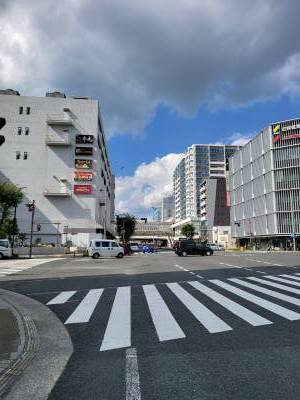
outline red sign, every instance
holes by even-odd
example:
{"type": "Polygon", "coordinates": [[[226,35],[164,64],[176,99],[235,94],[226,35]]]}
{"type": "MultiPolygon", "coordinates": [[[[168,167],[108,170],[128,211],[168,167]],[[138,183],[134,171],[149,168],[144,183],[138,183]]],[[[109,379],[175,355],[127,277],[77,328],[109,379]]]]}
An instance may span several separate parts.
{"type": "Polygon", "coordinates": [[[294,134],[292,134],[287,136],[283,136],[282,139],[282,140],[286,140],[291,139],[300,138],[300,134],[298,133],[294,134]]]}
{"type": "Polygon", "coordinates": [[[77,185],[78,184],[74,185],[74,194],[91,194],[92,192],[92,186],[90,185],[86,185],[82,184],[82,185],[79,184],[77,185]]]}
{"type": "Polygon", "coordinates": [[[93,178],[93,174],[92,172],[76,171],[75,172],[74,180],[79,181],[91,181],[93,178]]]}
{"type": "Polygon", "coordinates": [[[230,192],[226,192],[226,206],[229,207],[230,207],[230,192]]]}

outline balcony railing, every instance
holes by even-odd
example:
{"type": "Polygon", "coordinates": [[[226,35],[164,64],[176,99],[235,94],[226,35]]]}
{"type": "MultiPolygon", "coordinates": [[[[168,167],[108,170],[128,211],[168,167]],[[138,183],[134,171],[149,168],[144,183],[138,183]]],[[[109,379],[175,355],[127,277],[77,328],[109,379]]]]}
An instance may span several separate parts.
{"type": "Polygon", "coordinates": [[[47,114],[47,118],[46,120],[49,125],[73,125],[73,120],[70,115],[69,115],[65,113],[62,113],[58,114],[47,114]]]}
{"type": "Polygon", "coordinates": [[[44,191],[44,196],[49,197],[70,197],[72,194],[71,190],[66,187],[67,186],[61,185],[56,185],[54,186],[47,186],[44,191]]]}
{"type": "Polygon", "coordinates": [[[70,135],[67,133],[61,133],[59,134],[54,132],[52,133],[47,133],[46,138],[46,143],[47,145],[58,146],[69,146],[72,144],[70,135]]]}

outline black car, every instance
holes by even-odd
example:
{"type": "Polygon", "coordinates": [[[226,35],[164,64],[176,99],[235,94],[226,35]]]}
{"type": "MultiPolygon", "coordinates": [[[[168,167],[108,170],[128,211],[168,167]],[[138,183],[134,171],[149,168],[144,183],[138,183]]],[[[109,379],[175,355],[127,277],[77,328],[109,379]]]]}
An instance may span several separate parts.
{"type": "Polygon", "coordinates": [[[205,255],[209,255],[209,256],[213,254],[213,250],[208,245],[204,244],[197,243],[192,240],[187,240],[183,241],[180,241],[176,243],[175,249],[175,253],[179,256],[195,255],[199,255],[203,256],[205,255]]]}

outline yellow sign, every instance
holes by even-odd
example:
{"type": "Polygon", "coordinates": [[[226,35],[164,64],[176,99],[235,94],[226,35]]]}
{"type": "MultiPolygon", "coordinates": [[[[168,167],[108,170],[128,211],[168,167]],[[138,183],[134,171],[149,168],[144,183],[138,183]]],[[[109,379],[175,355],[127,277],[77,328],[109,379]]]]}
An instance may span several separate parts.
{"type": "Polygon", "coordinates": [[[279,134],[280,128],[280,124],[277,124],[277,125],[273,127],[273,134],[279,134]]]}

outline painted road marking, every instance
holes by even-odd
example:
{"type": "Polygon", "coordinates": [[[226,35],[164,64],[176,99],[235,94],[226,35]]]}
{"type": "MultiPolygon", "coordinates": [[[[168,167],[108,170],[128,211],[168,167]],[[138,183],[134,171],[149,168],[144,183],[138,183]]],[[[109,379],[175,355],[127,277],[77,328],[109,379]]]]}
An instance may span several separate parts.
{"type": "MultiPolygon", "coordinates": [[[[262,279],[258,278],[251,277],[247,278],[254,281],[256,281],[265,285],[270,286],[287,291],[298,294],[300,294],[300,290],[295,288],[290,287],[280,284],[262,279]]],[[[299,306],[300,304],[300,299],[299,301],[299,306]]]]}
{"type": "MultiPolygon", "coordinates": [[[[269,301],[240,289],[227,283],[223,282],[219,280],[209,280],[214,284],[225,289],[226,290],[237,295],[237,296],[241,297],[270,311],[282,317],[291,321],[300,319],[300,314],[297,313],[286,308],[269,301]]],[[[246,286],[251,284],[246,283],[238,279],[232,278],[234,279],[229,279],[234,282],[246,286]]]]}
{"type": "MultiPolygon", "coordinates": [[[[240,281],[240,279],[238,283],[241,285],[257,291],[258,292],[266,294],[269,296],[274,297],[281,300],[286,301],[289,303],[295,304],[300,307],[300,300],[282,293],[276,292],[273,290],[265,288],[252,284],[248,282],[240,281]]],[[[257,279],[247,278],[260,283],[264,283],[264,279],[257,279]]]]}
{"type": "Polygon", "coordinates": [[[119,287],[117,291],[112,308],[100,350],[101,351],[120,348],[130,347],[131,343],[131,287],[119,287]]]}
{"type": "Polygon", "coordinates": [[[212,289],[209,288],[202,284],[197,281],[193,282],[189,282],[189,284],[225,308],[242,319],[254,326],[268,325],[272,324],[272,322],[251,311],[226,297],[212,289]]]}
{"type": "Polygon", "coordinates": [[[89,321],[94,310],[103,292],[103,289],[93,289],[88,292],[88,293],[65,322],[65,324],[85,323],[89,321]]]}
{"type": "Polygon", "coordinates": [[[186,337],[184,333],[175,319],[171,313],[168,307],[159,293],[155,285],[144,285],[143,288],[152,319],[154,325],[158,336],[160,341],[164,341],[177,339],[186,337]]]}
{"type": "Polygon", "coordinates": [[[205,278],[199,275],[197,275],[195,276],[201,279],[203,279],[205,278]]]}
{"type": "Polygon", "coordinates": [[[126,373],[125,377],[126,393],[126,400],[141,400],[140,380],[139,375],[137,353],[135,348],[131,348],[126,350],[126,373]]]}
{"type": "Polygon", "coordinates": [[[64,303],[68,301],[76,292],[77,291],[63,291],[47,303],[47,305],[63,304],[64,303]]]}
{"type": "Polygon", "coordinates": [[[176,283],[166,283],[169,288],[175,295],[188,309],[203,326],[211,333],[216,333],[229,331],[233,329],[208,309],[189,293],[178,284],[176,283]]]}
{"type": "Polygon", "coordinates": [[[295,281],[282,278],[278,277],[274,277],[269,275],[266,275],[265,278],[267,278],[281,282],[294,285],[295,286],[300,286],[300,283],[299,282],[295,282],[295,281]]]}
{"type": "Polygon", "coordinates": [[[293,275],[281,274],[280,276],[289,278],[290,279],[291,279],[299,281],[300,279],[300,277],[297,277],[293,275]]]}

